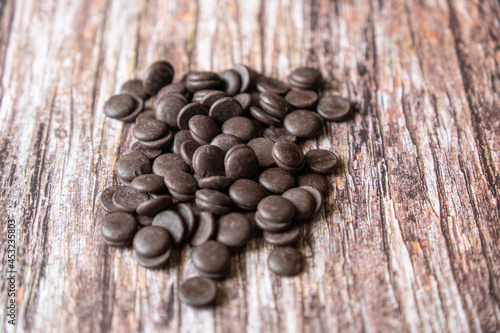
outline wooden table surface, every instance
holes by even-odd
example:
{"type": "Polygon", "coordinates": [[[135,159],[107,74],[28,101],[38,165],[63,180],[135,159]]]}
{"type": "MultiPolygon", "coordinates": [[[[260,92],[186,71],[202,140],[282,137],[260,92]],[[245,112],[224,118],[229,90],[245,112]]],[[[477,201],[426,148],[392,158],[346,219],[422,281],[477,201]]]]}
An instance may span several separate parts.
{"type": "MultiPolygon", "coordinates": [[[[50,0],[2,0],[0,18],[0,171],[1,215],[0,233],[7,236],[8,220],[14,220],[16,240],[16,326],[7,323],[8,280],[0,278],[1,331],[66,332],[150,331],[177,332],[392,332],[405,331],[491,332],[500,330],[500,74],[500,6],[498,0],[360,0],[278,1],[212,0],[184,1],[50,0]],[[321,214],[304,229],[298,248],[307,257],[304,273],[294,278],[279,278],[269,271],[266,261],[272,247],[256,239],[233,257],[231,276],[221,283],[216,306],[198,311],[179,303],[179,283],[195,274],[188,247],[174,255],[167,269],[149,271],[137,265],[130,250],[110,248],[101,241],[100,226],[104,213],[98,202],[100,191],[117,182],[112,170],[117,156],[126,153],[131,142],[130,125],[105,118],[102,109],[106,100],[125,80],[141,75],[147,65],[157,59],[168,59],[176,68],[178,78],[189,69],[222,70],[244,61],[264,73],[285,79],[290,70],[301,65],[318,66],[333,88],[360,104],[360,110],[351,121],[329,124],[321,137],[304,143],[305,150],[315,147],[333,150],[343,160],[338,174],[329,176],[333,189],[321,214]]],[[[7,276],[7,237],[0,237],[1,271],[7,276]]]]}

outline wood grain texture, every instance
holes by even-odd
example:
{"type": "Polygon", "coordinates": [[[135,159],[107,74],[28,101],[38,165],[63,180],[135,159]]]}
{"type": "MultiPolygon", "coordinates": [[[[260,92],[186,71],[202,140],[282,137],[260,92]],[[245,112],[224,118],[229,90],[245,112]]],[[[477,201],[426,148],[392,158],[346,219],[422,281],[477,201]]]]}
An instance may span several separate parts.
{"type": "MultiPolygon", "coordinates": [[[[316,332],[357,331],[491,332],[500,330],[500,4],[495,0],[345,0],[215,1],[17,0],[0,2],[0,154],[1,234],[7,234],[7,218],[17,221],[17,326],[8,325],[4,306],[8,301],[6,279],[0,278],[1,332],[134,332],[316,332]],[[264,73],[285,79],[290,70],[300,65],[318,66],[337,91],[360,103],[359,111],[351,121],[329,124],[321,136],[304,144],[304,149],[319,147],[335,151],[343,162],[338,174],[330,176],[333,189],[320,216],[303,229],[299,248],[307,258],[304,273],[294,278],[278,278],[269,271],[266,262],[272,247],[256,239],[233,257],[231,276],[222,282],[216,306],[197,311],[179,303],[178,290],[181,281],[196,274],[188,248],[174,255],[168,267],[158,271],[138,267],[131,251],[105,247],[100,236],[100,222],[104,214],[98,203],[99,192],[117,182],[112,170],[117,157],[127,151],[130,144],[130,126],[104,117],[101,107],[126,79],[139,76],[148,64],[157,59],[167,59],[175,66],[177,79],[190,69],[225,69],[238,62],[248,63],[264,73]]],[[[6,237],[0,237],[0,253],[6,257],[6,237]]]]}

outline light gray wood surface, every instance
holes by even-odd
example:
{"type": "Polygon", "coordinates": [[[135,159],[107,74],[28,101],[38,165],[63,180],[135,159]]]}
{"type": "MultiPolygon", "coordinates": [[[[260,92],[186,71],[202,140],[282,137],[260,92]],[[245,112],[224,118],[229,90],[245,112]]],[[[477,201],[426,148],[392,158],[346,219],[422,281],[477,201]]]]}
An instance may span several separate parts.
{"type": "MultiPolygon", "coordinates": [[[[130,331],[197,332],[407,332],[500,331],[500,194],[500,74],[500,6],[497,0],[420,0],[254,1],[234,0],[162,1],[2,0],[0,20],[0,234],[7,235],[7,219],[16,220],[17,252],[17,315],[15,328],[6,323],[7,280],[0,278],[0,332],[126,332],[130,331]],[[141,75],[147,65],[157,59],[167,59],[175,66],[178,80],[188,69],[223,70],[238,62],[247,63],[264,73],[285,79],[290,70],[301,65],[316,65],[340,93],[360,103],[360,111],[349,122],[329,124],[322,136],[303,145],[305,150],[316,147],[333,150],[343,160],[339,173],[329,177],[334,189],[327,199],[324,211],[303,230],[299,248],[307,258],[304,273],[294,278],[278,278],[267,269],[267,258],[272,247],[256,239],[233,258],[231,276],[222,282],[216,306],[197,311],[179,303],[178,284],[195,274],[188,247],[173,256],[169,267],[155,272],[136,265],[132,251],[105,247],[99,233],[104,213],[98,203],[99,192],[117,182],[112,170],[117,157],[128,150],[131,126],[104,117],[101,107],[125,80],[141,75]]],[[[7,238],[0,236],[1,272],[6,272],[7,238]]]]}

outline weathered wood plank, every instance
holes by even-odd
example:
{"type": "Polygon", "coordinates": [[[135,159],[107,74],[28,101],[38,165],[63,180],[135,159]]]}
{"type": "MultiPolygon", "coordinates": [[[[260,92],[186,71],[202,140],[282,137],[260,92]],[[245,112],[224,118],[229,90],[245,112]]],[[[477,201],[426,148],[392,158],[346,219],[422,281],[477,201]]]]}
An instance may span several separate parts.
{"type": "MultiPolygon", "coordinates": [[[[160,1],[125,2],[52,0],[0,2],[0,124],[1,216],[17,221],[17,326],[8,326],[5,311],[0,311],[1,331],[113,331],[244,332],[421,331],[495,331],[500,329],[500,256],[498,244],[500,233],[500,118],[499,111],[500,5],[497,1],[403,0],[160,1]],[[323,135],[302,145],[306,150],[315,147],[331,149],[343,159],[339,173],[330,176],[333,190],[321,215],[304,228],[299,248],[306,256],[306,271],[297,278],[278,278],[269,271],[266,261],[272,247],[257,239],[233,256],[231,275],[221,283],[216,306],[199,311],[185,306],[178,299],[178,283],[197,274],[191,262],[189,247],[174,255],[168,268],[152,272],[136,265],[131,250],[109,249],[100,239],[100,221],[104,215],[97,202],[100,191],[117,181],[112,169],[117,156],[126,152],[131,142],[128,125],[104,118],[101,107],[122,81],[139,76],[149,63],[160,58],[170,59],[179,77],[190,69],[222,70],[234,63],[247,62],[263,73],[285,79],[290,69],[303,64],[318,66],[335,89],[359,103],[360,109],[350,121],[328,124],[323,135]]],[[[0,303],[7,304],[6,280],[0,281],[0,303]]],[[[6,239],[0,238],[2,258],[6,252],[6,239]]],[[[2,223],[1,233],[7,232],[6,223],[2,223]]]]}

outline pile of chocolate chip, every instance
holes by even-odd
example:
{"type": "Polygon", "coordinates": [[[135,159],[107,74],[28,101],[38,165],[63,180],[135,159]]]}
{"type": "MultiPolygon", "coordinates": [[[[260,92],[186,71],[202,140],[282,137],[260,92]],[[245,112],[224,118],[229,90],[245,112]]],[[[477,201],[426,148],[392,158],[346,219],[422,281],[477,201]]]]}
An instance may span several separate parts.
{"type": "Polygon", "coordinates": [[[240,249],[253,237],[262,234],[265,240],[276,247],[268,259],[269,268],[275,273],[288,276],[298,274],[302,269],[303,256],[292,246],[300,236],[300,225],[320,211],[330,185],[325,175],[336,168],[339,158],[328,150],[314,149],[304,153],[296,143],[299,139],[316,137],[322,132],[323,120],[336,121],[345,119],[351,111],[351,102],[340,96],[322,91],[322,75],[317,69],[304,67],[294,70],[288,77],[289,85],[277,79],[259,75],[253,69],[241,64],[219,74],[212,72],[189,72],[178,82],[173,83],[174,69],[167,61],[158,61],[148,67],[142,80],[136,79],[125,82],[117,95],[112,96],[105,104],[104,111],[107,116],[136,124],[132,128],[132,135],[137,140],[126,155],[119,158],[115,166],[115,173],[122,184],[105,189],[101,196],[101,205],[109,213],[102,222],[102,237],[107,244],[114,246],[132,245],[139,265],[152,268],[166,265],[173,250],[178,250],[188,241],[193,248],[192,260],[200,276],[185,281],[180,289],[181,300],[192,306],[205,306],[215,300],[217,288],[213,280],[226,276],[230,270],[231,252],[240,249]]]}

